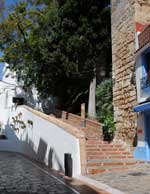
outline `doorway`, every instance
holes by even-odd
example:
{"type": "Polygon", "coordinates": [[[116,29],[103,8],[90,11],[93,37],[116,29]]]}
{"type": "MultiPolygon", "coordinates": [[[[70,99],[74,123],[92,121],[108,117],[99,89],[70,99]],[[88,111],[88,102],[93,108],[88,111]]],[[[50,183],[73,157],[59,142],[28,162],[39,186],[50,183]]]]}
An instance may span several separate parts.
{"type": "Polygon", "coordinates": [[[146,160],[149,161],[150,161],[150,111],[146,112],[144,114],[145,131],[145,135],[146,149],[146,160]]]}

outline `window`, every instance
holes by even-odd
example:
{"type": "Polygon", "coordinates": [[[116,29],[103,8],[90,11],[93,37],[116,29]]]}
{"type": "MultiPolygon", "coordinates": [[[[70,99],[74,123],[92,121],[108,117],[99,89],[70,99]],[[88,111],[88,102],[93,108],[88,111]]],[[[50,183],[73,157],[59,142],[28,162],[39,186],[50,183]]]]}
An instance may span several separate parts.
{"type": "Polygon", "coordinates": [[[145,87],[149,87],[150,85],[150,51],[149,50],[145,52],[143,56],[144,71],[145,83],[145,87]]]}
{"type": "Polygon", "coordinates": [[[145,53],[145,66],[146,74],[149,75],[150,75],[150,53],[149,51],[146,55],[145,53]]]}
{"type": "MultiPolygon", "coordinates": [[[[148,49],[145,51],[144,52],[141,57],[143,58],[141,58],[142,60],[142,73],[141,84],[141,88],[142,90],[145,89],[147,90],[147,88],[149,88],[150,86],[150,49],[148,49]]],[[[149,91],[150,91],[149,89],[148,89],[149,91]]]]}

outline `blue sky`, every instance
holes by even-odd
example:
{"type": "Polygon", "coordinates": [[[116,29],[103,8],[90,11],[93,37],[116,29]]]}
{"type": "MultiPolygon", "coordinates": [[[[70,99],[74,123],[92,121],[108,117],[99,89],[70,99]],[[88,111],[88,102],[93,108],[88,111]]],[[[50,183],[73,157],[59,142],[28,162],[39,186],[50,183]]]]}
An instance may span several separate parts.
{"type": "MultiPolygon", "coordinates": [[[[15,4],[20,0],[5,0],[5,8],[6,8],[11,5],[15,4]]],[[[2,52],[0,52],[0,58],[2,56],[2,52]]]]}
{"type": "Polygon", "coordinates": [[[19,1],[17,0],[5,0],[5,6],[11,5],[17,3],[19,1]]]}
{"type": "MultiPolygon", "coordinates": [[[[18,0],[5,0],[5,7],[7,8],[9,6],[18,2],[18,0]]],[[[5,63],[0,62],[0,81],[2,79],[2,75],[4,64],[5,63]]],[[[0,57],[3,55],[1,51],[0,53],[0,57]]]]}
{"type": "Polygon", "coordinates": [[[4,63],[1,63],[0,61],[0,81],[2,78],[2,73],[3,71],[4,63]]]}

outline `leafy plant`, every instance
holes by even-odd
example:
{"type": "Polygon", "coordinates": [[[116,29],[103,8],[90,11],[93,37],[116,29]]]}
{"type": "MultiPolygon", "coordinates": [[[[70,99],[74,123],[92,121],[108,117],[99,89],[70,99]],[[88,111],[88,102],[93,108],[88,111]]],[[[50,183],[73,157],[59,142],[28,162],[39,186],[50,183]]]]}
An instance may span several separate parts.
{"type": "Polygon", "coordinates": [[[100,122],[104,123],[105,126],[109,127],[110,131],[115,131],[114,115],[113,112],[113,97],[112,84],[112,80],[110,79],[106,80],[105,80],[98,85],[97,88],[96,92],[97,104],[96,102],[97,110],[97,118],[100,122]]]}
{"type": "Polygon", "coordinates": [[[0,48],[4,54],[4,61],[8,62],[19,77],[18,78],[24,80],[25,88],[29,88],[33,85],[35,86],[42,98],[47,98],[52,95],[58,97],[59,107],[67,110],[69,109],[74,110],[83,102],[87,102],[89,85],[95,74],[99,74],[100,78],[100,69],[104,69],[106,73],[111,71],[111,42],[110,38],[111,33],[110,16],[110,0],[96,0],[98,1],[90,0],[48,0],[35,0],[28,1],[20,0],[17,4],[12,7],[12,11],[0,22],[0,48]]]}
{"type": "Polygon", "coordinates": [[[26,124],[24,122],[21,126],[22,129],[25,129],[26,128],[26,124]]]}
{"type": "Polygon", "coordinates": [[[20,119],[22,115],[21,111],[18,115],[18,116],[20,119]]]}
{"type": "Polygon", "coordinates": [[[18,131],[19,133],[19,128],[14,128],[13,127],[14,131],[18,131]]]}
{"type": "Polygon", "coordinates": [[[109,129],[110,134],[111,132],[114,133],[116,129],[115,127],[114,118],[110,115],[109,115],[105,117],[104,121],[104,125],[108,127],[109,129]]]}
{"type": "Polygon", "coordinates": [[[17,121],[16,117],[12,117],[12,121],[14,125],[16,125],[18,120],[17,121]]]}
{"type": "Polygon", "coordinates": [[[33,127],[33,121],[31,120],[27,120],[28,125],[33,127]]]}
{"type": "Polygon", "coordinates": [[[25,124],[23,123],[25,122],[20,120],[19,122],[21,125],[25,124]]]}

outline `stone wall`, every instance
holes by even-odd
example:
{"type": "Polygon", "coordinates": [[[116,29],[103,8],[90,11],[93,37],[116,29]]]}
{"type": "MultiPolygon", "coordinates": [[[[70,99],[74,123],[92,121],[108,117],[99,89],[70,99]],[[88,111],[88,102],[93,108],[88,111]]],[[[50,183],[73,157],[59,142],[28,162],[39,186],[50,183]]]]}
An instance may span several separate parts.
{"type": "Polygon", "coordinates": [[[135,5],[135,21],[140,23],[143,24],[150,24],[150,0],[136,0],[135,5]]]}
{"type": "Polygon", "coordinates": [[[135,32],[136,34],[135,23],[137,22],[145,24],[150,22],[150,0],[112,0],[112,50],[113,76],[114,88],[113,86],[114,104],[114,113],[116,124],[117,132],[116,137],[131,144],[133,143],[136,136],[136,122],[137,118],[135,113],[133,113],[133,106],[137,104],[136,88],[133,80],[134,76],[135,66],[135,32]]]}

